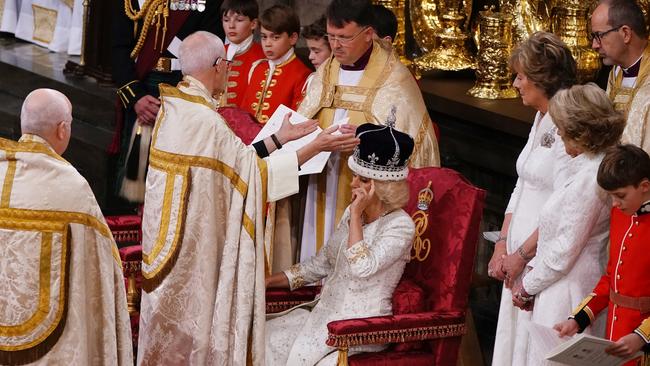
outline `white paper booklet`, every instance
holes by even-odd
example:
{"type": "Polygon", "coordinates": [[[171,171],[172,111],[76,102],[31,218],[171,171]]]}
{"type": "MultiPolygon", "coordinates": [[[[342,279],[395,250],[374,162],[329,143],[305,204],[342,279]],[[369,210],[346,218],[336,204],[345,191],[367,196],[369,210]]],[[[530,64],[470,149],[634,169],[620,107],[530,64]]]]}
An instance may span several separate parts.
{"type": "Polygon", "coordinates": [[[487,232],[483,232],[483,237],[484,239],[493,243],[496,243],[499,237],[500,231],[485,231],[487,232]]]}
{"type": "MultiPolygon", "coordinates": [[[[290,123],[295,124],[300,123],[308,120],[308,119],[284,105],[280,105],[269,119],[253,141],[253,143],[270,136],[279,130],[286,114],[291,112],[290,123]]],[[[299,174],[302,175],[314,174],[322,172],[330,156],[331,152],[322,152],[306,162],[302,165],[299,174]]],[[[271,155],[295,152],[315,139],[322,130],[319,126],[314,132],[299,139],[284,144],[281,149],[274,151],[271,155]]]]}
{"type": "Polygon", "coordinates": [[[529,322],[528,326],[530,338],[538,350],[543,351],[547,360],[573,366],[618,366],[628,361],[641,356],[641,352],[631,357],[625,359],[605,353],[605,349],[615,342],[585,334],[579,334],[573,337],[566,337],[560,338],[557,332],[553,329],[533,322],[529,322]]]}

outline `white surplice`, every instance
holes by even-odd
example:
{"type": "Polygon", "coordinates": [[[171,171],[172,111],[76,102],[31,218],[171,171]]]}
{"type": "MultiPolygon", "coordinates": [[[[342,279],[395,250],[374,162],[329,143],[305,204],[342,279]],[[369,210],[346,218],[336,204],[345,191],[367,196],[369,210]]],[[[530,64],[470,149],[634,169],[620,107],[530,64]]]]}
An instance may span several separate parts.
{"type": "Polygon", "coordinates": [[[133,364],[131,331],[122,269],[116,245],[88,183],[75,168],[58,155],[43,138],[26,133],[18,142],[0,139],[0,177],[2,194],[0,200],[0,365],[84,365],[129,366],[133,364]]]}
{"type": "MultiPolygon", "coordinates": [[[[321,293],[311,311],[306,307],[298,307],[267,321],[266,330],[266,366],[293,365],[336,365],[337,350],[326,345],[328,321],[392,314],[392,295],[410,258],[410,252],[415,228],[412,220],[407,213],[400,209],[392,212],[363,227],[363,240],[348,248],[349,212],[348,207],[326,246],[315,256],[285,271],[291,290],[327,277],[321,293]]],[[[380,351],[384,346],[351,347],[350,353],[380,351]]]]}
{"type": "MultiPolygon", "coordinates": [[[[555,185],[563,182],[563,171],[569,159],[561,139],[557,134],[557,130],[549,114],[543,115],[538,111],[533,124],[527,142],[517,160],[516,167],[518,175],[518,179],[506,210],[506,214],[511,213],[512,217],[507,236],[507,250],[508,254],[514,253],[535,230],[538,226],[540,209],[552,194],[555,185]]],[[[524,365],[527,355],[527,343],[525,339],[527,331],[525,323],[530,317],[530,313],[513,306],[511,298],[511,291],[503,286],[492,364],[496,366],[513,366],[524,365]]]]}
{"type": "MultiPolygon", "coordinates": [[[[301,239],[300,262],[304,261],[315,255],[317,251],[316,244],[316,206],[318,190],[318,179],[317,175],[310,175],[309,180],[303,225],[303,234],[301,239]]],[[[340,152],[333,152],[330,157],[326,166],[323,172],[327,177],[325,192],[325,206],[324,229],[323,233],[324,237],[324,242],[328,242],[330,234],[333,230],[336,224],[336,207],[341,157],[340,152]]],[[[358,70],[352,71],[341,69],[339,71],[339,84],[345,86],[357,86],[363,75],[364,70],[358,70]]],[[[339,124],[345,121],[348,116],[348,109],[338,108],[335,111],[333,123],[339,124]]],[[[343,164],[348,164],[344,160],[343,164]]]]}
{"type": "MultiPolygon", "coordinates": [[[[558,187],[541,209],[539,221],[539,236],[536,256],[531,270],[523,277],[523,286],[529,294],[536,295],[531,321],[549,327],[563,321],[593,289],[603,273],[607,257],[607,244],[609,233],[610,201],[605,191],[598,186],[596,177],[599,166],[604,154],[595,154],[583,153],[567,162],[567,178],[562,187],[558,187]]],[[[550,365],[536,350],[532,339],[528,339],[529,349],[527,362],[521,365],[550,365]]],[[[600,318],[584,331],[599,337],[604,337],[604,317],[600,318]]]]}
{"type": "Polygon", "coordinates": [[[253,147],[245,145],[231,130],[216,110],[217,102],[201,82],[188,75],[177,86],[160,85],[161,105],[152,138],[143,220],[143,274],[145,278],[141,309],[138,363],[142,365],[232,365],[263,365],[265,312],[264,274],[265,270],[264,235],[265,198],[276,200],[298,192],[298,164],[296,154],[283,154],[259,160],[253,147]]]}

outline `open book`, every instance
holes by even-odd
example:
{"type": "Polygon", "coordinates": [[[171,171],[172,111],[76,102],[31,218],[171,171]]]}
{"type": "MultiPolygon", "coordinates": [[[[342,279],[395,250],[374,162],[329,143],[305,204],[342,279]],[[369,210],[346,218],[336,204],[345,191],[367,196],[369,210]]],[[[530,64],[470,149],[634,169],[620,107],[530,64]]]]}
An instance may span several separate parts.
{"type": "MultiPolygon", "coordinates": [[[[271,135],[279,130],[286,114],[291,112],[290,122],[293,124],[301,123],[309,119],[301,115],[284,105],[280,105],[269,119],[253,141],[253,143],[261,140],[271,135]]],[[[322,172],[330,156],[331,152],[321,152],[306,162],[302,165],[299,174],[302,175],[314,174],[322,172]]],[[[319,126],[314,132],[299,139],[284,144],[281,149],[274,151],[271,155],[295,152],[314,140],[322,130],[319,126]]]]}
{"type": "Polygon", "coordinates": [[[615,342],[585,334],[579,334],[573,337],[566,337],[560,338],[556,330],[533,322],[528,322],[528,328],[531,341],[538,350],[543,352],[547,360],[574,366],[617,366],[636,358],[642,356],[641,352],[631,357],[625,359],[607,354],[604,350],[615,342]]]}

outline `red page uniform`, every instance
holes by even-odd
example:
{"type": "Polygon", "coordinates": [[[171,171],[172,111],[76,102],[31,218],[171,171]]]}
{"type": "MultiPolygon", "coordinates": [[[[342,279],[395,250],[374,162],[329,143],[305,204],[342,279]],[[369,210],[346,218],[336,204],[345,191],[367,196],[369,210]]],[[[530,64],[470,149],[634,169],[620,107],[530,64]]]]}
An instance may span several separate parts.
{"type": "MultiPolygon", "coordinates": [[[[650,340],[650,277],[647,272],[650,267],[650,202],[645,202],[635,215],[631,216],[626,215],[619,208],[613,208],[611,212],[610,235],[610,247],[609,260],[606,273],[602,277],[590,295],[578,306],[573,317],[578,323],[581,331],[592,322],[599,313],[606,308],[608,309],[606,331],[605,338],[615,341],[628,334],[634,332],[643,338],[646,343],[644,349],[647,353],[650,340]]],[[[635,361],[631,361],[628,365],[636,365],[635,361]]]]}
{"type": "Polygon", "coordinates": [[[239,45],[226,45],[227,58],[233,61],[228,77],[227,85],[226,106],[239,106],[246,90],[248,83],[248,76],[253,63],[258,60],[265,58],[264,52],[260,44],[253,42],[252,34],[248,39],[244,41],[239,45]]]}
{"type": "Polygon", "coordinates": [[[251,69],[248,86],[240,107],[254,115],[261,124],[266,122],[281,103],[295,110],[302,99],[302,91],[304,83],[311,72],[295,55],[292,48],[286,55],[277,60],[261,60],[255,63],[251,69]],[[272,70],[272,76],[269,75],[272,70]]]}

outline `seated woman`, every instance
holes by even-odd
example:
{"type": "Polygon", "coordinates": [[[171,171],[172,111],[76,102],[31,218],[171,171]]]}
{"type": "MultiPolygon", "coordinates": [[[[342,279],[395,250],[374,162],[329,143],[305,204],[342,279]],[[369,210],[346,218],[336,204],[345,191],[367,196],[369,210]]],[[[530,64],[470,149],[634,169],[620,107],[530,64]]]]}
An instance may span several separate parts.
{"type": "MultiPolygon", "coordinates": [[[[414,148],[414,142],[411,137],[388,126],[365,124],[357,127],[356,134],[360,142],[347,162],[354,175],[352,182],[352,202],[346,209],[336,229],[325,246],[317,254],[306,261],[267,278],[266,287],[288,287],[292,289],[327,278],[319,298],[308,305],[295,308],[266,322],[266,365],[336,365],[337,349],[326,345],[328,323],[333,320],[388,315],[392,314],[392,295],[410,258],[410,251],[414,234],[414,224],[408,214],[400,208],[407,203],[409,195],[406,181],[408,160],[414,148]]],[[[352,347],[350,354],[358,352],[379,351],[383,346],[352,347]]]]}
{"type": "MultiPolygon", "coordinates": [[[[558,129],[558,134],[564,143],[566,153],[572,157],[566,168],[567,178],[562,186],[557,188],[540,209],[538,245],[534,263],[524,275],[522,281],[516,283],[511,291],[514,305],[526,310],[532,310],[531,321],[549,327],[563,320],[591,291],[603,273],[609,229],[610,202],[606,193],[597,184],[597,171],[606,149],[618,143],[625,125],[625,118],[616,111],[604,91],[594,84],[574,86],[558,92],[550,101],[549,112],[558,129]]],[[[543,355],[530,346],[537,344],[529,340],[528,366],[546,364],[543,355]]],[[[589,332],[600,337],[604,336],[603,324],[593,324],[589,332]]]]}

